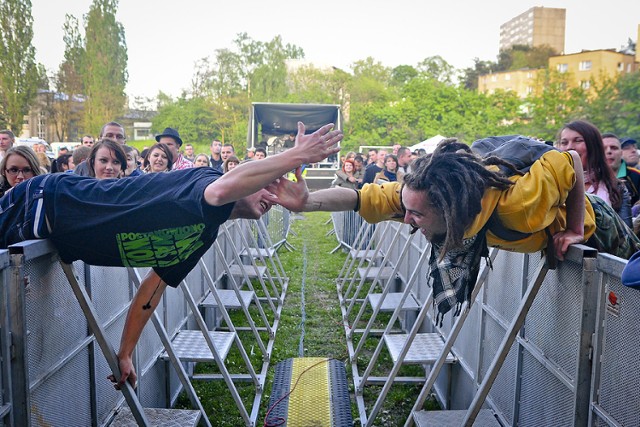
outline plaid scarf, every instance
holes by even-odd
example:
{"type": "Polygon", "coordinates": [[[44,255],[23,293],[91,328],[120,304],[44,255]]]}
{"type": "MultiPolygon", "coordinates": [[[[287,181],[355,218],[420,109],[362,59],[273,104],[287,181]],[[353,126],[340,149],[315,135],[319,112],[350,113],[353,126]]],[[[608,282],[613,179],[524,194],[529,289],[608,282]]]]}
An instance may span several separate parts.
{"type": "Polygon", "coordinates": [[[454,318],[460,314],[463,302],[469,302],[479,271],[481,257],[488,258],[488,250],[486,240],[486,231],[484,227],[479,233],[463,241],[462,247],[446,252],[442,261],[438,262],[442,246],[434,243],[431,248],[430,261],[430,275],[433,280],[434,305],[437,306],[436,325],[442,326],[443,316],[455,306],[454,318]]]}

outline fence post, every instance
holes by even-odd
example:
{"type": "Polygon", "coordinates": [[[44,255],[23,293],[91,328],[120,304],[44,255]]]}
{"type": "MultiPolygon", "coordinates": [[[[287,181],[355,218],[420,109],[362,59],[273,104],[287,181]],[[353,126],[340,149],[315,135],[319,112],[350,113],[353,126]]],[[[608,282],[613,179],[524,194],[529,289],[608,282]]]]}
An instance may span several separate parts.
{"type": "Polygon", "coordinates": [[[28,277],[24,277],[24,255],[20,253],[11,253],[10,277],[7,292],[7,300],[9,315],[9,328],[11,332],[11,339],[9,359],[12,367],[11,372],[13,416],[14,425],[27,427],[31,426],[30,411],[30,403],[29,380],[27,353],[27,336],[25,312],[25,289],[29,286],[28,277]]]}

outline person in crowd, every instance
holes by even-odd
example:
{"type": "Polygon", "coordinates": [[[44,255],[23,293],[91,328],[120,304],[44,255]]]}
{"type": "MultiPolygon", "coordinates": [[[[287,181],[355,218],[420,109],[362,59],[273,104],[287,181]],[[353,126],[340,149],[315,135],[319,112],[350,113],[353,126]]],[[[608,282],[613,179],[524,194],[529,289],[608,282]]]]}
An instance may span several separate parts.
{"type": "Polygon", "coordinates": [[[232,144],[223,144],[222,148],[221,149],[221,158],[223,162],[223,163],[231,156],[235,156],[235,150],[232,144]]]}
{"type": "Polygon", "coordinates": [[[240,164],[240,160],[234,155],[230,155],[225,161],[223,165],[223,173],[226,173],[232,170],[237,166],[240,164]]]}
{"type": "Polygon", "coordinates": [[[621,147],[623,152],[622,156],[628,167],[636,168],[640,159],[637,146],[637,141],[631,138],[621,138],[621,147]]]}
{"type": "Polygon", "coordinates": [[[120,144],[113,140],[107,138],[103,138],[92,147],[90,154],[86,162],[89,170],[89,176],[100,180],[105,179],[116,179],[121,177],[127,164],[126,156],[120,144]]]}
{"type": "Polygon", "coordinates": [[[211,143],[210,150],[211,154],[210,159],[210,165],[212,168],[222,170],[223,161],[221,157],[222,142],[214,138],[211,143]]]}
{"type": "Polygon", "coordinates": [[[604,146],[600,132],[593,124],[582,120],[577,120],[566,124],[559,132],[556,145],[561,151],[575,150],[580,158],[584,173],[585,188],[587,193],[596,195],[610,205],[616,211],[629,227],[631,227],[631,210],[629,194],[624,185],[617,180],[612,168],[607,163],[604,151],[604,146]]]}
{"type": "MultiPolygon", "coordinates": [[[[40,143],[34,143],[32,149],[33,147],[34,152],[39,153],[46,153],[46,148],[44,144],[40,143]]],[[[61,151],[62,149],[62,148],[60,149],[61,151]]],[[[64,148],[66,147],[62,147],[64,148]]]]}
{"type": "Polygon", "coordinates": [[[253,159],[255,152],[255,148],[253,147],[251,147],[247,149],[245,157],[243,160],[253,159]]]}
{"type": "MultiPolygon", "coordinates": [[[[92,265],[140,267],[151,267],[133,298],[126,318],[118,353],[121,377],[110,377],[118,386],[128,381],[135,387],[137,377],[132,360],[132,354],[146,324],[161,300],[167,286],[177,287],[216,239],[219,226],[228,219],[241,218],[256,219],[268,212],[272,205],[281,201],[272,193],[282,185],[279,180],[286,172],[305,163],[317,162],[338,151],[343,132],[332,129],[333,124],[325,125],[313,133],[305,134],[305,126],[300,121],[295,147],[263,161],[237,167],[226,175],[210,168],[193,168],[165,174],[147,174],[133,179],[111,180],[95,180],[73,174],[53,174],[32,178],[31,186],[20,185],[0,199],[0,249],[22,241],[37,238],[48,238],[57,250],[61,260],[66,263],[80,260],[92,265]],[[149,212],[162,212],[162,215],[150,215],[149,212]]],[[[19,167],[16,175],[22,175],[29,166],[25,165],[19,167]]]]}
{"type": "Polygon", "coordinates": [[[0,160],[2,160],[7,150],[11,148],[15,142],[15,135],[11,130],[7,129],[2,129],[4,130],[0,130],[0,160]]]}
{"type": "Polygon", "coordinates": [[[153,173],[168,172],[172,170],[173,164],[173,153],[169,147],[163,143],[157,143],[150,147],[143,162],[143,171],[146,173],[153,173]]]}
{"type": "Polygon", "coordinates": [[[90,135],[84,135],[81,140],[81,144],[90,148],[93,146],[94,142],[94,138],[90,135]]]}
{"type": "Polygon", "coordinates": [[[75,165],[74,169],[74,173],[76,173],[76,170],[81,163],[85,162],[91,152],[91,148],[89,146],[81,145],[74,148],[72,156],[74,165],[75,165]]]}
{"type": "Polygon", "coordinates": [[[164,129],[162,134],[156,136],[154,140],[167,146],[171,153],[172,163],[168,170],[180,170],[194,167],[193,163],[185,158],[179,151],[179,150],[183,143],[177,130],[169,127],[164,129]]]}
{"type": "Polygon", "coordinates": [[[376,162],[367,166],[365,170],[363,180],[363,184],[371,183],[375,182],[375,178],[377,174],[383,170],[385,162],[385,157],[387,154],[387,150],[381,149],[376,152],[376,162]]]}
{"type": "Polygon", "coordinates": [[[398,152],[401,147],[401,145],[399,144],[393,144],[392,149],[392,154],[396,156],[398,155],[398,152]]]}
{"type": "Polygon", "coordinates": [[[194,167],[210,167],[210,161],[209,156],[203,153],[199,153],[195,158],[194,163],[194,167]]]}
{"type": "MultiPolygon", "coordinates": [[[[45,173],[41,168],[35,152],[30,148],[26,146],[16,146],[8,149],[0,162],[0,196],[4,195],[7,191],[14,187],[18,184],[31,178],[45,173]]],[[[4,209],[0,208],[0,212],[4,213],[4,209]]]]}
{"type": "Polygon", "coordinates": [[[410,164],[413,159],[411,150],[407,147],[399,147],[397,156],[398,164],[398,170],[404,174],[408,173],[410,164]]]}
{"type": "Polygon", "coordinates": [[[192,144],[185,144],[184,149],[184,158],[185,158],[193,163],[195,159],[194,150],[194,148],[192,144]]]}
{"type": "Polygon", "coordinates": [[[356,175],[355,164],[354,160],[348,159],[343,162],[342,169],[336,172],[336,176],[331,185],[331,187],[342,187],[347,188],[356,189],[362,181],[362,177],[358,178],[356,175]]]}
{"type": "Polygon", "coordinates": [[[73,154],[61,154],[52,162],[51,167],[51,173],[56,173],[69,172],[73,171],[75,166],[73,160],[73,154]]]}
{"type": "Polygon", "coordinates": [[[267,154],[266,149],[262,147],[259,147],[255,149],[254,160],[262,160],[266,158],[267,158],[267,154]]]}
{"type": "Polygon", "coordinates": [[[630,202],[632,206],[640,199],[640,171],[627,165],[625,160],[623,160],[623,151],[620,139],[614,133],[603,133],[602,137],[605,150],[605,154],[607,162],[618,179],[623,181],[627,189],[630,196],[630,202]]]}
{"type": "MultiPolygon", "coordinates": [[[[125,146],[126,142],[126,134],[123,126],[116,122],[112,121],[105,124],[101,129],[98,139],[101,140],[105,138],[114,141],[125,146]]],[[[74,170],[75,174],[83,176],[91,176],[89,170],[88,164],[85,162],[77,162],[74,160],[76,166],[74,170]]]]}
{"type": "MultiPolygon", "coordinates": [[[[58,151],[58,154],[67,154],[69,153],[69,149],[65,146],[66,147],[60,147],[58,151]]],[[[39,144],[40,146],[44,148],[45,149],[42,149],[38,152],[46,153],[46,148],[43,144],[39,144]]]]}
{"type": "Polygon", "coordinates": [[[41,152],[36,152],[36,156],[39,162],[40,166],[43,170],[44,173],[49,173],[51,170],[51,161],[47,155],[43,152],[39,151],[41,152]]]}
{"type": "Polygon", "coordinates": [[[496,166],[500,165],[515,170],[507,161],[494,157],[482,159],[471,152],[470,147],[454,139],[446,139],[440,143],[433,153],[417,159],[412,165],[412,171],[404,176],[404,183],[368,184],[361,190],[334,188],[309,193],[300,177],[296,183],[281,181],[277,194],[280,201],[293,211],[357,211],[367,222],[374,223],[386,220],[403,221],[422,233],[432,245],[430,260],[435,300],[441,316],[468,298],[477,277],[481,258],[488,254],[487,245],[515,252],[535,252],[545,249],[552,263],[554,256],[561,261],[570,245],[584,242],[600,251],[627,258],[640,249],[640,241],[612,209],[598,197],[585,192],[581,157],[576,151],[548,151],[533,163],[527,173],[507,177],[496,166]]]}
{"type": "Polygon", "coordinates": [[[139,176],[143,174],[139,166],[138,159],[139,155],[138,150],[134,147],[127,145],[123,145],[122,147],[125,153],[127,161],[127,165],[123,175],[126,177],[132,176],[131,177],[139,176]]]}
{"type": "Polygon", "coordinates": [[[387,154],[385,158],[383,170],[377,173],[374,178],[374,182],[381,184],[387,182],[402,182],[403,177],[404,173],[398,169],[398,157],[392,154],[387,154]]]}
{"type": "Polygon", "coordinates": [[[374,148],[368,149],[366,166],[368,167],[369,165],[374,164],[377,162],[378,150],[374,148]]]}

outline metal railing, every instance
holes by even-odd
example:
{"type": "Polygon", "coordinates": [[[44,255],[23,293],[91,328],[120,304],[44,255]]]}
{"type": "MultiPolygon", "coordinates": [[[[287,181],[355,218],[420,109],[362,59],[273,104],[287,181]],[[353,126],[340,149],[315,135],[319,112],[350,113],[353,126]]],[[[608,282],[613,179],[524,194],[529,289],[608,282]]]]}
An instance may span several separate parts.
{"type": "MultiPolygon", "coordinates": [[[[111,372],[90,331],[84,315],[57,258],[56,251],[48,240],[35,240],[22,243],[0,251],[0,379],[3,391],[0,395],[0,425],[10,426],[49,425],[108,425],[123,402],[122,396],[106,378],[111,372]]],[[[75,261],[74,266],[80,283],[86,288],[109,341],[114,348],[118,348],[126,315],[134,290],[127,269],[119,267],[96,267],[75,261]]],[[[145,327],[134,353],[134,362],[138,375],[137,395],[143,407],[172,407],[182,388],[177,376],[158,358],[164,348],[151,323],[145,327]]],[[[185,327],[195,329],[195,321],[180,289],[168,287],[156,311],[170,336],[185,327]]],[[[242,236],[223,234],[218,239],[222,255],[217,255],[212,248],[202,257],[213,279],[222,286],[221,276],[225,273],[224,263],[231,264],[237,255],[232,248],[241,247],[242,236]]],[[[199,298],[209,290],[200,266],[196,265],[185,280],[191,292],[199,298]]],[[[287,217],[277,210],[269,213],[274,217],[271,230],[281,245],[289,226],[287,217]]]]}
{"type": "MultiPolygon", "coordinates": [[[[627,260],[604,254],[582,245],[574,245],[557,269],[549,271],[485,401],[503,425],[608,426],[640,426],[640,362],[637,335],[640,318],[640,291],[623,287],[619,278],[627,260]]],[[[438,375],[433,390],[445,409],[459,409],[469,407],[488,370],[497,348],[515,314],[533,273],[544,260],[540,254],[522,254],[499,251],[485,285],[479,293],[453,347],[458,362],[438,375]]],[[[428,265],[417,265],[418,258],[428,247],[423,235],[414,240],[408,254],[399,250],[402,245],[391,243],[400,227],[403,242],[408,239],[409,227],[390,221],[388,232],[373,236],[384,255],[383,265],[398,266],[397,274],[405,284],[414,272],[421,278],[416,291],[423,302],[430,290],[427,279],[428,265]]],[[[352,213],[333,213],[332,217],[336,237],[343,248],[349,248],[345,237],[358,231],[359,224],[352,219],[352,213]]],[[[420,329],[425,332],[439,332],[444,338],[451,332],[455,319],[448,313],[441,328],[436,328],[432,309],[420,329]]]]}

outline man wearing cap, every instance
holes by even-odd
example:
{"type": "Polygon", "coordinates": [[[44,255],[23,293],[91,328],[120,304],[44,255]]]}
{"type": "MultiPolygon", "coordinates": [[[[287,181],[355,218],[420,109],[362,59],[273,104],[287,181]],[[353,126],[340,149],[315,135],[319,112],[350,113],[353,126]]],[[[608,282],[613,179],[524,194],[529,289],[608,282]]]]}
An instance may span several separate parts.
{"type": "Polygon", "coordinates": [[[637,141],[631,138],[621,138],[622,157],[626,164],[631,167],[636,168],[640,159],[638,152],[637,145],[637,141]]]}
{"type": "Polygon", "coordinates": [[[640,171],[629,166],[623,158],[623,152],[620,139],[614,133],[603,133],[602,137],[605,150],[606,161],[613,170],[619,180],[623,181],[629,192],[632,206],[640,199],[640,171]]]}
{"type": "Polygon", "coordinates": [[[155,140],[160,143],[166,144],[175,159],[171,171],[193,168],[194,167],[193,163],[185,158],[179,151],[179,150],[183,143],[177,130],[169,127],[166,127],[161,135],[156,135],[155,140]]]}

